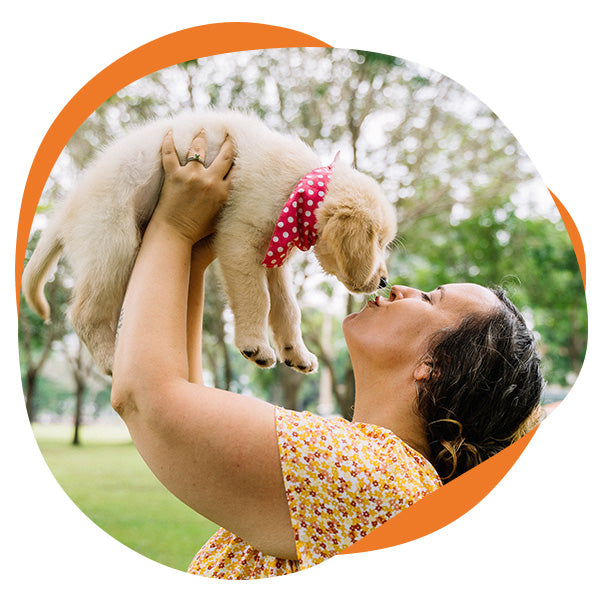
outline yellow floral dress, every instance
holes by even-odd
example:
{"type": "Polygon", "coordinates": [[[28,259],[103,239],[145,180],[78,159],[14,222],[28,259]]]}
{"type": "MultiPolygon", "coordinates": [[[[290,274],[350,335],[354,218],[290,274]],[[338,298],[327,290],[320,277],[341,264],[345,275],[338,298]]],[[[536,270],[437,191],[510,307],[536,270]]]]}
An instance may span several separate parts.
{"type": "Polygon", "coordinates": [[[220,529],[199,551],[188,569],[189,573],[225,579],[252,579],[282,575],[311,567],[340,552],[401,511],[442,485],[439,476],[429,462],[390,431],[378,426],[347,421],[339,417],[328,419],[306,412],[302,413],[276,408],[277,433],[283,476],[295,538],[298,560],[281,559],[261,553],[230,532],[220,529]]]}

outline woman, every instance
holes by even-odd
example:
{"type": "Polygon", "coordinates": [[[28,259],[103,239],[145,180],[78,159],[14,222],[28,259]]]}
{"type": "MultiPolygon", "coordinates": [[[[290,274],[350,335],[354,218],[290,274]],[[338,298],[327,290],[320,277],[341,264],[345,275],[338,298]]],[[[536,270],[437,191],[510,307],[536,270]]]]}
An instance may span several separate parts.
{"type": "MultiPolygon", "coordinates": [[[[199,551],[189,572],[224,578],[250,578],[282,574],[311,566],[337,553],[406,507],[520,437],[537,419],[542,379],[532,338],[513,306],[500,294],[473,284],[447,284],[428,294],[407,287],[393,286],[388,299],[379,297],[360,312],[346,317],[343,328],[355,373],[356,393],[353,423],[283,410],[263,401],[204,386],[202,379],[202,344],[201,335],[204,271],[213,258],[209,243],[214,219],[227,197],[234,153],[231,141],[226,139],[215,161],[207,168],[197,159],[180,166],[170,133],[162,144],[165,180],[159,203],[144,236],[125,299],[114,363],[112,403],[126,423],[141,455],[162,483],[185,503],[223,528],[199,551]]],[[[193,141],[189,156],[203,159],[207,142],[202,134],[193,141]]]]}

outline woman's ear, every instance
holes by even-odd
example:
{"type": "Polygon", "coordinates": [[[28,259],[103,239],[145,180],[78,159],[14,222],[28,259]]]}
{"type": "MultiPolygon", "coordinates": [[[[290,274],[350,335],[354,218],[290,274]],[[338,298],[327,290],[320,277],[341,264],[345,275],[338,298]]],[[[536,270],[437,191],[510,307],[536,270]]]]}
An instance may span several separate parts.
{"type": "Polygon", "coordinates": [[[432,371],[432,364],[428,362],[424,361],[420,363],[415,369],[413,375],[415,381],[420,381],[428,379],[431,375],[432,371]]]}

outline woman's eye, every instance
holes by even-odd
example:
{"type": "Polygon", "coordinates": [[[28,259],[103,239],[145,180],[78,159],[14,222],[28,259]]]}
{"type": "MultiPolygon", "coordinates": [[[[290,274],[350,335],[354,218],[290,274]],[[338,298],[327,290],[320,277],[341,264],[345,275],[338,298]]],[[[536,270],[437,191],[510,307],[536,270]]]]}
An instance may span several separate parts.
{"type": "Polygon", "coordinates": [[[431,298],[428,294],[422,292],[421,295],[423,300],[428,301],[426,302],[432,303],[431,298]]]}

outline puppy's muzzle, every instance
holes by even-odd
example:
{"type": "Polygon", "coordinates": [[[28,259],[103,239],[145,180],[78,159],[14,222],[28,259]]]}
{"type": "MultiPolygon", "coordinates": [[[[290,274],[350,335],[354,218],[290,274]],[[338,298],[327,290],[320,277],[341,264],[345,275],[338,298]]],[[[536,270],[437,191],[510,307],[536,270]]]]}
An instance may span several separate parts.
{"type": "Polygon", "coordinates": [[[386,278],[382,277],[379,282],[378,290],[379,289],[386,288],[388,284],[388,282],[386,278]]]}

